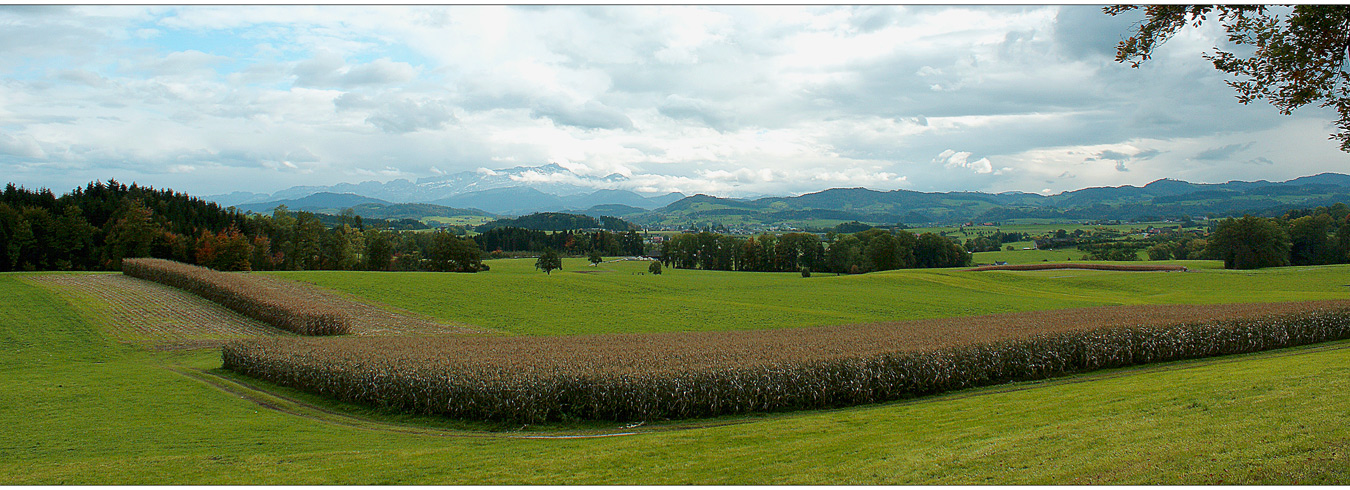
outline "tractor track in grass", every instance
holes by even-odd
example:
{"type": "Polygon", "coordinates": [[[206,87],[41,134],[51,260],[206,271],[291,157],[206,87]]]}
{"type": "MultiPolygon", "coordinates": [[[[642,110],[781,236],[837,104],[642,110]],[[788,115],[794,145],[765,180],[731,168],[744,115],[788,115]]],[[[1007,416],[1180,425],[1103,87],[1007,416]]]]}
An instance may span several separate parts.
{"type": "Polygon", "coordinates": [[[968,389],[957,392],[877,404],[818,410],[782,412],[731,420],[685,421],[644,427],[633,431],[645,423],[630,424],[607,431],[570,433],[566,431],[525,434],[517,432],[474,431],[466,429],[440,428],[388,422],[328,408],[270,390],[250,382],[208,371],[174,366],[164,366],[168,370],[203,383],[223,392],[251,402],[262,408],[318,422],[353,428],[391,433],[443,437],[493,439],[531,439],[554,440],[605,438],[734,426],[781,418],[812,414],[831,413],[871,409],[885,406],[896,407],[934,403],[1005,394],[1041,388],[1110,380],[1135,375],[1186,370],[1245,361],[1304,355],[1350,349],[1350,340],[1318,344],[1252,353],[1144,365],[1042,380],[1012,383],[1001,386],[968,389]]]}

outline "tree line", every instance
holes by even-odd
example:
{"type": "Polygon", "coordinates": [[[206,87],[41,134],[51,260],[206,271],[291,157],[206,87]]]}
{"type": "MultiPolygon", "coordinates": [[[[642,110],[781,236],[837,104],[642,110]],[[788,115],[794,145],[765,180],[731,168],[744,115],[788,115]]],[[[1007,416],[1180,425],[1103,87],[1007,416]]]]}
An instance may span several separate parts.
{"type": "Polygon", "coordinates": [[[0,199],[0,271],[29,270],[119,270],[123,258],[152,257],[202,265],[221,270],[426,270],[471,272],[483,269],[478,243],[443,232],[397,232],[366,225],[359,217],[344,213],[336,226],[325,226],[315,214],[306,212],[292,213],[282,205],[270,215],[244,214],[185,194],[111,181],[91,183],[59,197],[46,189],[31,191],[8,184],[0,199]]]}
{"type": "Polygon", "coordinates": [[[667,266],[685,269],[752,271],[770,272],[823,271],[838,273],[860,273],[907,268],[940,267],[956,267],[969,265],[972,257],[960,244],[948,238],[932,233],[918,235],[902,230],[894,231],[878,228],[850,234],[830,234],[826,240],[812,233],[765,234],[744,238],[710,232],[688,233],[673,236],[661,244],[661,260],[667,266]]]}
{"type": "Polygon", "coordinates": [[[1206,251],[1212,259],[1224,260],[1225,268],[1246,269],[1291,265],[1315,265],[1350,263],[1350,208],[1341,202],[1333,206],[1290,211],[1280,218],[1265,218],[1248,215],[1241,218],[1232,218],[1220,221],[1207,240],[1206,251]]]}
{"type": "Polygon", "coordinates": [[[1280,217],[1247,216],[1211,221],[1210,234],[1194,231],[1173,231],[1159,234],[1142,241],[1113,241],[1079,245],[1079,249],[1089,253],[1087,258],[1093,260],[1134,260],[1139,250],[1145,250],[1150,260],[1223,260],[1226,268],[1243,269],[1295,265],[1299,266],[1350,263],[1350,207],[1342,202],[1331,206],[1290,210],[1280,217]]]}
{"type": "Polygon", "coordinates": [[[549,249],[556,250],[569,255],[582,255],[592,251],[597,251],[605,255],[614,256],[625,255],[634,256],[643,255],[645,245],[642,235],[632,230],[621,233],[603,230],[595,231],[586,231],[576,230],[549,232],[513,227],[500,227],[489,229],[472,238],[480,248],[490,252],[500,251],[505,252],[541,252],[549,249]]]}
{"type": "Polygon", "coordinates": [[[504,218],[495,220],[476,227],[476,231],[482,233],[493,229],[509,227],[548,231],[559,231],[593,229],[598,229],[621,232],[635,230],[637,227],[619,218],[608,216],[602,216],[598,219],[590,216],[567,213],[549,212],[541,212],[515,218],[504,218]]]}

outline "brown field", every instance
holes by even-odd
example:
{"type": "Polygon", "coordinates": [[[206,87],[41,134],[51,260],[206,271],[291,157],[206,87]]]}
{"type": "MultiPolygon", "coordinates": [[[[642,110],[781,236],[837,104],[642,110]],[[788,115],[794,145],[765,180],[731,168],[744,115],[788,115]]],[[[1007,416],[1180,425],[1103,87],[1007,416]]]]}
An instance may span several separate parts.
{"type": "Polygon", "coordinates": [[[1117,271],[1187,271],[1187,267],[1174,265],[1144,265],[1110,264],[1059,263],[1043,263],[1041,264],[997,265],[982,266],[968,269],[964,271],[978,271],[1001,270],[1024,271],[1044,270],[1075,269],[1117,271]]]}
{"type": "Polygon", "coordinates": [[[103,325],[116,340],[154,349],[181,349],[218,347],[228,340],[259,337],[295,337],[292,333],[277,329],[262,322],[245,317],[203,298],[175,288],[118,274],[51,274],[26,276],[28,280],[68,297],[84,300],[96,309],[88,313],[99,323],[103,325]]]}
{"type": "Polygon", "coordinates": [[[873,402],[1022,379],[1037,379],[1066,373],[1144,363],[1254,351],[1350,337],[1350,300],[1312,302],[1214,305],[1117,306],[885,323],[758,331],[596,335],[561,337],[305,338],[244,341],[227,344],[223,357],[228,369],[314,393],[408,411],[491,420],[538,421],[569,418],[623,420],[700,417],[747,412],[831,407],[873,402]]]}

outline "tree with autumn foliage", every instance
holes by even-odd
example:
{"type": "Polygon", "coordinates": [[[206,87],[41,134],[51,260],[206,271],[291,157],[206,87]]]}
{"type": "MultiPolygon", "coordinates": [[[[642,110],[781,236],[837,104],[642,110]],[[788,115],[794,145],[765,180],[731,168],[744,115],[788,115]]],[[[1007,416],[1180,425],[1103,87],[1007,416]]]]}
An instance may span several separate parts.
{"type": "Polygon", "coordinates": [[[198,240],[195,255],[197,264],[221,271],[250,271],[253,257],[253,243],[237,228],[232,223],[229,227],[215,234],[204,230],[198,240]]]}

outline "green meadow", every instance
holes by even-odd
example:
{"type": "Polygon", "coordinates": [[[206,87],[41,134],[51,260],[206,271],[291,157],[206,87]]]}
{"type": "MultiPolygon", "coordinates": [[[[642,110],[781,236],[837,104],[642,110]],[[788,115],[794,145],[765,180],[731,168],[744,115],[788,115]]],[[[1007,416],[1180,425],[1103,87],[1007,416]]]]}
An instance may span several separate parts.
{"type": "Polygon", "coordinates": [[[593,267],[583,259],[564,259],[564,269],[547,274],[534,270],[534,259],[485,260],[492,270],[474,274],[353,272],[314,271],[266,273],[313,284],[438,318],[510,334],[559,335],[593,333],[761,329],[944,317],[1091,306],[1133,304],[1199,304],[1334,299],[1350,298],[1350,265],[1236,271],[1222,270],[1215,261],[1173,261],[1190,268],[1192,272],[1121,272],[1076,270],[967,272],[959,269],[900,270],[858,275],[767,273],[665,269],[662,275],[647,274],[648,261],[610,261],[593,267]]]}
{"type": "MultiPolygon", "coordinates": [[[[1350,481],[1350,428],[1344,422],[1350,407],[1350,341],[1232,357],[1156,365],[840,410],[799,412],[627,428],[522,427],[502,432],[464,430],[328,402],[272,387],[252,392],[220,368],[218,351],[145,351],[116,341],[103,321],[105,304],[55,293],[22,279],[23,274],[1,274],[0,283],[0,396],[0,483],[5,484],[707,484],[1159,484],[1344,484],[1350,481]],[[592,438],[520,439],[518,435],[625,434],[592,438]]],[[[1248,290],[1251,298],[1274,291],[1311,298],[1331,294],[1305,282],[1345,275],[1345,269],[1285,270],[1253,273],[1278,286],[1258,286],[1244,275],[1213,272],[1193,280],[1248,290]]],[[[1062,279],[1093,283],[1140,298],[1175,279],[1130,279],[1085,275],[1057,278],[1005,273],[991,279],[965,279],[947,271],[927,271],[959,288],[967,283],[1052,286],[1062,279]]],[[[400,280],[424,285],[438,280],[385,275],[362,278],[407,293],[400,280]]],[[[545,280],[576,285],[601,280],[599,275],[555,273],[545,280]]],[[[445,274],[440,282],[461,282],[467,277],[510,277],[510,267],[494,265],[493,272],[472,276],[445,274]]],[[[591,313],[580,304],[555,323],[580,321],[591,313]]],[[[901,276],[862,278],[887,284],[927,279],[901,276]]],[[[747,287],[779,280],[754,278],[747,287]]],[[[614,282],[637,284],[650,276],[614,282]]],[[[678,278],[682,270],[659,279],[678,278]]]]}

